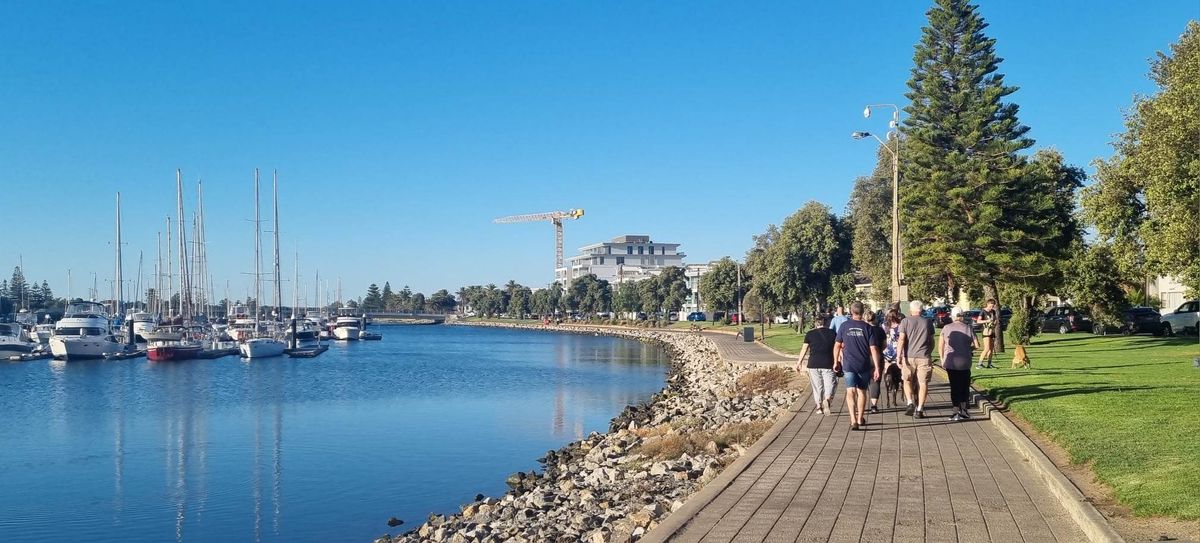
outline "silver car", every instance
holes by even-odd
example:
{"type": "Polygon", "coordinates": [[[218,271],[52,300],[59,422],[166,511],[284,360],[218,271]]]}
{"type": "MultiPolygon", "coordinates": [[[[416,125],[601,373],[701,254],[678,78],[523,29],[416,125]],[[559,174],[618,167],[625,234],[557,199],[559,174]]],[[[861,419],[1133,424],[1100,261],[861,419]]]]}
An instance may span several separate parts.
{"type": "Polygon", "coordinates": [[[1175,311],[1164,314],[1161,318],[1164,335],[1172,335],[1175,333],[1183,333],[1187,332],[1196,333],[1197,326],[1200,321],[1200,300],[1193,300],[1182,303],[1175,311]]]}

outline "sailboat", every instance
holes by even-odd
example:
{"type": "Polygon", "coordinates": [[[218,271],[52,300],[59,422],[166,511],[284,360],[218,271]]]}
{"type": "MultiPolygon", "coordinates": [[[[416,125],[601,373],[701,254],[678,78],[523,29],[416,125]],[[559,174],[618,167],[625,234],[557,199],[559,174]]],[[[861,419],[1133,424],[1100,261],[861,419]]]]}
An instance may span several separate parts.
{"type": "MultiPolygon", "coordinates": [[[[254,180],[255,196],[255,296],[256,305],[254,313],[255,329],[256,334],[261,332],[259,315],[261,311],[262,288],[261,269],[261,233],[259,209],[259,171],[256,167],[254,180]]],[[[244,358],[262,358],[282,356],[286,347],[285,343],[269,334],[245,340],[239,347],[241,354],[244,358]]],[[[275,180],[275,254],[275,283],[277,291],[279,287],[278,246],[279,229],[278,224],[277,175],[275,180]]],[[[275,306],[278,310],[278,293],[275,306]]]]}
{"type": "Polygon", "coordinates": [[[175,361],[196,359],[203,349],[196,330],[192,328],[193,303],[191,277],[188,267],[188,256],[182,192],[182,171],[177,169],[176,187],[177,191],[177,200],[179,259],[180,273],[179,292],[181,320],[181,327],[176,331],[165,330],[148,334],[151,344],[147,348],[147,358],[152,361],[175,361]]]}

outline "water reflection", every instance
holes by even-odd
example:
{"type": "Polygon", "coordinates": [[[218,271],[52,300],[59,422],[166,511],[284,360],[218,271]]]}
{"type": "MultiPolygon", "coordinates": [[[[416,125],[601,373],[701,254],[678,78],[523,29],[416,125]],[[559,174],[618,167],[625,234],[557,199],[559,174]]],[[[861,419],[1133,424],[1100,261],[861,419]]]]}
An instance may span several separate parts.
{"type": "Polygon", "coordinates": [[[642,400],[663,385],[662,353],[648,345],[601,337],[422,327],[385,330],[385,341],[341,346],[314,360],[280,359],[244,362],[237,358],[162,364],[142,360],[65,362],[50,361],[0,366],[0,427],[0,466],[5,488],[0,498],[0,541],[37,541],[79,537],[94,543],[136,541],[196,541],[367,540],[388,529],[382,522],[394,515],[413,523],[431,512],[447,512],[478,492],[501,494],[505,474],[534,467],[537,456],[606,425],[626,404],[642,400]]]}

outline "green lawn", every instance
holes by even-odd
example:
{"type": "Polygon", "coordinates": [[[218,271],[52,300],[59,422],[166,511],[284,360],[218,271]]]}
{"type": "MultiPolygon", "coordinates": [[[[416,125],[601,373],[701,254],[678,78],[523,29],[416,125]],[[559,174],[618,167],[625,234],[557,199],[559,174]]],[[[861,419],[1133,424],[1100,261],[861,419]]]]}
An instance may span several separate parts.
{"type": "Polygon", "coordinates": [[[1160,515],[1184,519],[1200,519],[1200,368],[1193,368],[1193,357],[1200,356],[1200,348],[1194,338],[1163,339],[1144,336],[1094,336],[1089,334],[1053,335],[1039,336],[1028,349],[1034,370],[1008,370],[1011,354],[997,356],[997,363],[1006,369],[972,371],[975,384],[1006,403],[1014,411],[1067,450],[1073,463],[1091,465],[1098,478],[1112,487],[1118,500],[1130,506],[1137,515],[1160,515]]]}

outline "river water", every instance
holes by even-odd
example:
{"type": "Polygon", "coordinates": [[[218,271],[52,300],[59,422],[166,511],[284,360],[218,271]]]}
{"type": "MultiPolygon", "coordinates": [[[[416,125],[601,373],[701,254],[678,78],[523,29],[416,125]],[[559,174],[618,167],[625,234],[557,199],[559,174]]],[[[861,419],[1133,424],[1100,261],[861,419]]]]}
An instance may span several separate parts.
{"type": "Polygon", "coordinates": [[[275,358],[250,362],[237,358],[154,364],[146,360],[0,363],[0,541],[82,540],[90,543],[113,541],[362,541],[414,527],[431,512],[452,512],[479,493],[500,496],[508,473],[536,468],[539,455],[606,426],[628,404],[642,401],[664,386],[666,355],[655,346],[617,338],[452,326],[377,326],[382,342],[333,343],[330,350],[316,359],[275,358]],[[394,515],[406,525],[390,529],[385,522],[394,515]]]}

